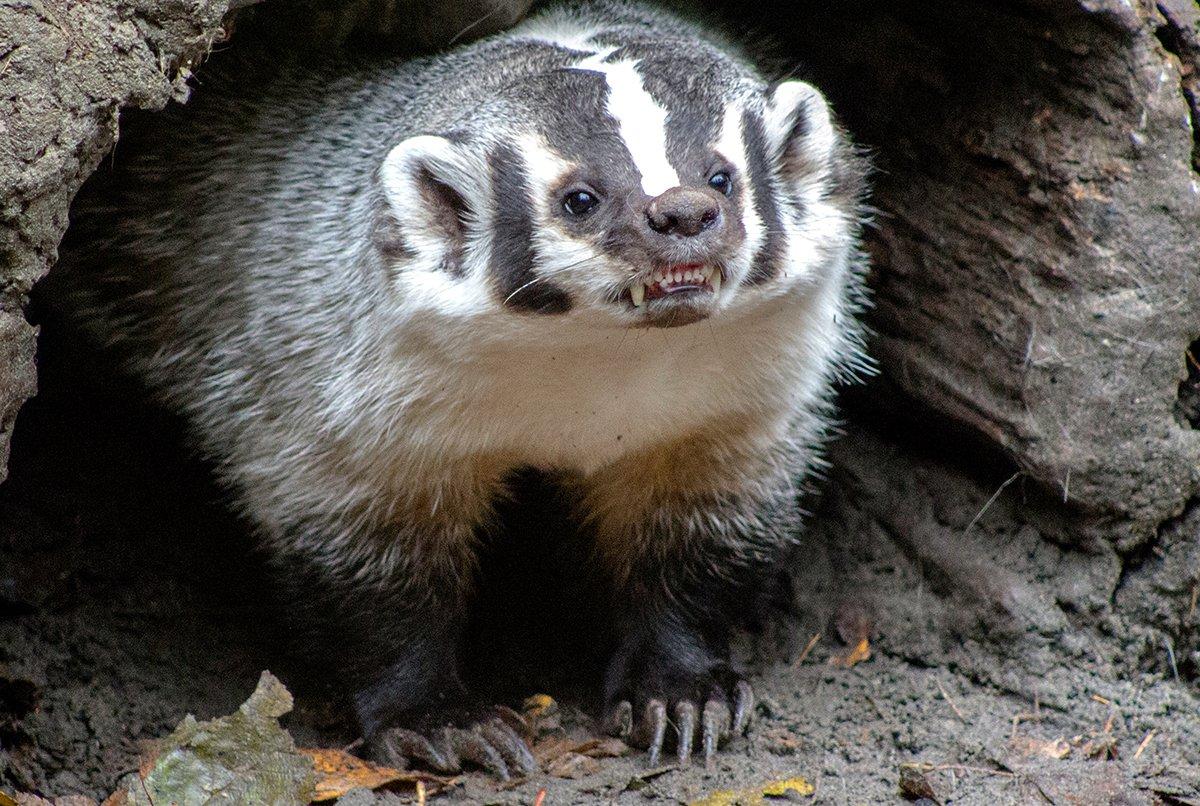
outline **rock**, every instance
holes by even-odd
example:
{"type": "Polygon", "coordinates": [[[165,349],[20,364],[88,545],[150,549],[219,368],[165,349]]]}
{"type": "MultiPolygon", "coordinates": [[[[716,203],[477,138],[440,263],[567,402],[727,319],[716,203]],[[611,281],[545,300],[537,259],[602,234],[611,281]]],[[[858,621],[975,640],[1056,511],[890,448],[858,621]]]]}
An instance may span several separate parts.
{"type": "Polygon", "coordinates": [[[179,1],[123,0],[87,3],[44,2],[0,4],[0,201],[0,461],[0,468],[6,465],[12,429],[19,406],[36,390],[34,361],[36,330],[25,319],[23,311],[33,284],[49,270],[68,222],[68,208],[75,193],[116,142],[118,111],[124,107],[160,109],[172,98],[186,98],[188,73],[222,34],[221,22],[228,0],[179,1]]]}

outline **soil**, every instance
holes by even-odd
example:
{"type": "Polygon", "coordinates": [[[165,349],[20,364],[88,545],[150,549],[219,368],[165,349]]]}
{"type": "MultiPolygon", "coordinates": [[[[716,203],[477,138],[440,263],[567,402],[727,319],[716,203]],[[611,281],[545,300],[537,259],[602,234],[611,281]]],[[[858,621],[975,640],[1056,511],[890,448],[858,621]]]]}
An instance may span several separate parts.
{"type": "MultiPolygon", "coordinates": [[[[1196,429],[1200,280],[1195,263],[1200,127],[1195,124],[1200,9],[1182,1],[1132,5],[1101,0],[984,4],[965,2],[847,3],[815,9],[802,26],[782,26],[770,7],[712,6],[718,18],[771,30],[783,63],[801,57],[851,128],[874,151],[878,221],[870,236],[880,378],[843,394],[846,425],[810,507],[809,540],[781,575],[786,593],[741,647],[761,701],[756,724],[713,767],[647,771],[641,757],[602,760],[598,771],[573,780],[539,776],[508,789],[469,773],[447,800],[490,803],[575,802],[681,802],[801,775],[816,788],[814,802],[901,802],[901,764],[916,764],[939,801],[959,803],[1200,803],[1200,433],[1196,429]],[[872,656],[850,667],[831,663],[865,635],[872,656]]],[[[269,668],[298,695],[287,725],[302,746],[342,746],[355,738],[341,705],[307,667],[284,655],[263,563],[201,463],[190,458],[174,421],[34,311],[27,316],[41,326],[37,398],[22,409],[14,431],[9,479],[0,490],[0,779],[7,789],[102,798],[136,762],[142,743],[167,733],[187,712],[205,718],[233,711],[269,668]]],[[[63,231],[65,207],[41,226],[21,270],[26,289],[63,231]]],[[[77,139],[86,154],[61,172],[77,184],[112,143],[94,121],[77,139]]],[[[200,31],[183,25],[191,53],[215,34],[217,12],[206,5],[200,31]]],[[[163,103],[173,84],[154,72],[158,94],[142,105],[163,103]]],[[[357,792],[345,801],[360,804],[398,797],[357,792]]],[[[313,647],[314,666],[338,647],[313,647]]],[[[132,102],[123,89],[105,110],[132,102]]],[[[551,690],[571,710],[572,692],[551,690]]]]}

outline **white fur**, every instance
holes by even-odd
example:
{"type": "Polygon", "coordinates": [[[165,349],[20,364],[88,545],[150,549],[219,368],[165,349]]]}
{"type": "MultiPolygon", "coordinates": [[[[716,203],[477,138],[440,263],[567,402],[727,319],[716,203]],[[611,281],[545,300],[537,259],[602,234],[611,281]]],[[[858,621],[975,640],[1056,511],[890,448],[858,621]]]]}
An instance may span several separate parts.
{"type": "Polygon", "coordinates": [[[765,117],[766,130],[774,150],[778,155],[786,145],[785,140],[796,118],[803,115],[806,119],[807,130],[801,143],[802,152],[807,162],[815,166],[825,166],[832,154],[836,139],[828,106],[820,92],[810,85],[801,81],[792,80],[783,82],[774,89],[765,117]]]}
{"type": "MultiPolygon", "coordinates": [[[[744,109],[740,103],[730,103],[725,110],[720,133],[720,138],[715,145],[716,151],[734,166],[738,175],[744,177],[748,176],[748,162],[745,150],[741,122],[744,109]]],[[[745,239],[731,268],[738,268],[740,276],[732,277],[735,281],[743,279],[750,269],[750,262],[761,247],[765,237],[765,225],[755,206],[751,201],[750,188],[745,188],[744,192],[747,203],[743,205],[743,216],[742,221],[745,232],[745,239]]],[[[729,299],[729,292],[725,291],[725,298],[729,299]]]]}
{"type": "Polygon", "coordinates": [[[599,72],[603,75],[608,87],[606,111],[617,121],[620,135],[641,177],[641,185],[647,195],[655,197],[680,184],[679,178],[668,157],[666,141],[667,112],[645,89],[635,60],[605,61],[615,48],[600,51],[579,62],[575,69],[599,72]]]}

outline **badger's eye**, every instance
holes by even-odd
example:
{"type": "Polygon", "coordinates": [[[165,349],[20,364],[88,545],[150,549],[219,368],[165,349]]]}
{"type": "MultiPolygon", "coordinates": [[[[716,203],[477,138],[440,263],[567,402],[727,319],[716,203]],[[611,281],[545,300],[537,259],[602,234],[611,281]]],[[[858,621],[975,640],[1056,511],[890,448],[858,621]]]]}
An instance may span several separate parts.
{"type": "Polygon", "coordinates": [[[585,190],[574,190],[567,193],[563,200],[563,206],[567,213],[573,216],[582,216],[586,214],[596,207],[599,201],[593,193],[585,190]]]}
{"type": "Polygon", "coordinates": [[[709,186],[726,196],[730,195],[733,187],[731,178],[728,172],[720,171],[711,175],[708,180],[709,186]]]}

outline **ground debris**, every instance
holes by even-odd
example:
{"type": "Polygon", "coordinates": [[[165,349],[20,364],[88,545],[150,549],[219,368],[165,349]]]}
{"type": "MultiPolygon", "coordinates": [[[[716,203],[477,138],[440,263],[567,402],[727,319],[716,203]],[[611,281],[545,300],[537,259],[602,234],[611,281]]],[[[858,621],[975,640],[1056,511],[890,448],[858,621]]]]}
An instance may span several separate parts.
{"type": "Polygon", "coordinates": [[[624,756],[630,752],[628,745],[614,737],[598,737],[569,730],[563,724],[563,715],[557,703],[549,695],[539,694],[526,699],[521,713],[534,739],[531,750],[540,768],[550,775],[558,778],[577,779],[597,773],[601,768],[597,759],[624,756]]]}
{"type": "Polygon", "coordinates": [[[1010,743],[1014,750],[1023,757],[1040,756],[1056,760],[1065,758],[1072,752],[1072,746],[1068,741],[1060,737],[1052,740],[1045,740],[1028,736],[1019,736],[1013,738],[1010,743]]]}
{"type": "Polygon", "coordinates": [[[911,764],[900,764],[899,769],[899,777],[898,784],[900,795],[908,800],[916,801],[920,800],[938,802],[932,786],[920,766],[911,764]]]}
{"type": "Polygon", "coordinates": [[[759,806],[767,803],[805,798],[814,794],[815,789],[804,777],[796,777],[770,781],[759,785],[738,790],[718,790],[697,801],[692,802],[689,806],[759,806]]]}
{"type": "Polygon", "coordinates": [[[401,770],[368,762],[342,750],[302,748],[298,751],[312,759],[316,778],[313,798],[314,802],[332,801],[355,789],[373,790],[385,787],[390,789],[402,784],[415,792],[419,787],[429,794],[436,794],[453,786],[453,779],[426,773],[401,770]]]}
{"type": "Polygon", "coordinates": [[[138,772],[125,776],[117,792],[105,802],[107,806],[151,806],[170,803],[187,804],[255,803],[283,806],[306,804],[314,799],[316,779],[312,758],[297,750],[290,735],[278,723],[278,718],[292,710],[292,696],[279,680],[264,670],[253,695],[233,714],[200,723],[190,714],[160,743],[151,757],[145,760],[138,772]]]}
{"type": "Polygon", "coordinates": [[[838,635],[847,648],[833,654],[827,663],[847,669],[871,657],[870,640],[874,632],[874,616],[869,606],[860,602],[845,602],[839,608],[834,625],[838,635]]]}

